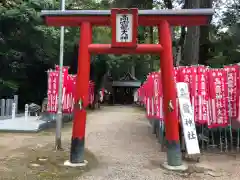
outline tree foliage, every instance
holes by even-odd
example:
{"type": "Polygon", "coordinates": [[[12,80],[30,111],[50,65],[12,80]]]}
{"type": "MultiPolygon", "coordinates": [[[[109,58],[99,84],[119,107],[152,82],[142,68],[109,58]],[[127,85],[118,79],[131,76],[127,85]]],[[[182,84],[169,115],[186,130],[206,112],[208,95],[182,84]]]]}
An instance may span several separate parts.
{"type": "MultiPolygon", "coordinates": [[[[0,0],[0,7],[0,93],[1,97],[8,97],[17,92],[20,96],[20,105],[30,101],[40,103],[46,94],[47,82],[47,75],[46,71],[58,63],[59,55],[59,39],[60,33],[59,28],[49,27],[44,25],[40,16],[40,11],[44,9],[59,9],[60,5],[59,0],[0,0]]],[[[199,40],[197,47],[200,49],[199,54],[199,59],[196,63],[208,65],[215,67],[220,67],[226,64],[238,63],[240,56],[240,23],[239,19],[240,15],[240,0],[212,0],[198,0],[202,8],[216,7],[215,19],[211,26],[200,27],[199,40]]],[[[127,71],[131,71],[131,67],[135,65],[136,73],[136,77],[143,80],[148,72],[159,69],[159,57],[147,55],[142,56],[138,55],[131,56],[127,55],[116,56],[114,55],[92,55],[91,68],[91,79],[97,83],[97,87],[101,87],[102,76],[108,71],[112,72],[113,78],[119,78],[127,71]]],[[[186,4],[190,0],[155,0],[151,1],[141,0],[116,0],[112,3],[107,0],[98,1],[92,0],[67,0],[66,9],[108,9],[111,7],[137,7],[141,9],[167,9],[186,8],[186,4]]],[[[71,67],[70,72],[76,74],[79,34],[79,28],[65,28],[65,35],[64,64],[71,67]]],[[[185,62],[183,49],[187,46],[192,47],[191,43],[185,43],[195,41],[194,36],[187,34],[192,32],[183,27],[175,27],[172,29],[173,45],[176,50],[175,54],[181,51],[182,59],[185,62]]],[[[158,43],[157,28],[139,27],[139,43],[158,43]]],[[[94,27],[93,32],[93,43],[111,43],[111,29],[107,27],[94,27]]],[[[193,63],[189,57],[187,65],[193,63]]],[[[197,8],[194,5],[190,8],[197,8]]],[[[192,53],[196,54],[195,49],[192,53]]]]}
{"type": "Polygon", "coordinates": [[[22,1],[19,0],[15,1],[3,1],[0,5],[0,24],[1,22],[0,31],[0,69],[1,85],[0,83],[1,96],[5,97],[10,96],[17,91],[19,93],[25,92],[25,98],[27,101],[31,99],[37,100],[44,95],[40,93],[30,93],[36,88],[41,92],[42,89],[46,89],[46,83],[40,80],[42,77],[46,77],[46,70],[56,62],[55,60],[58,55],[58,51],[57,47],[59,42],[59,33],[58,29],[42,26],[42,21],[39,15],[40,10],[44,8],[52,9],[54,5],[46,1],[22,1]],[[30,92],[27,95],[26,92],[30,92]]]}

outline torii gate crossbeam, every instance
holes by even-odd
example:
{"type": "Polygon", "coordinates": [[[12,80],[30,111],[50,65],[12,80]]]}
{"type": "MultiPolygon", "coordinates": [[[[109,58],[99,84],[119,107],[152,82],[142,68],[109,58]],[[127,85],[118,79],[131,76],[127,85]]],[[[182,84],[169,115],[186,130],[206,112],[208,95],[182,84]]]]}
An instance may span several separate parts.
{"type": "MultiPolygon", "coordinates": [[[[205,25],[209,23],[213,14],[213,9],[182,9],[180,10],[138,10],[138,26],[157,26],[161,20],[167,20],[170,25],[175,26],[196,26],[205,25]]],[[[110,18],[111,14],[111,10],[69,10],[65,11],[57,10],[45,10],[40,13],[44,18],[47,25],[52,26],[79,26],[83,22],[88,22],[92,25],[101,26],[111,26],[111,20],[110,18]]]]}

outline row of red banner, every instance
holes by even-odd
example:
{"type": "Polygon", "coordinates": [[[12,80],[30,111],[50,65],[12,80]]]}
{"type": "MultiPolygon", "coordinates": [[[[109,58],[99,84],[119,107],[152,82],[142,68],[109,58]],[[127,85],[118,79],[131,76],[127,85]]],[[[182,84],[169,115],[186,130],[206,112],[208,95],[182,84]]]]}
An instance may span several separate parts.
{"type": "MultiPolygon", "coordinates": [[[[63,76],[62,103],[62,109],[63,113],[72,113],[73,111],[76,87],[76,75],[69,74],[68,71],[69,67],[65,66],[64,68],[63,66],[63,76]]],[[[51,113],[55,113],[57,112],[58,102],[58,97],[59,77],[59,66],[55,66],[57,67],[53,70],[49,70],[48,73],[48,98],[47,111],[51,113]]],[[[94,84],[91,80],[89,83],[89,104],[93,104],[94,100],[94,84]]]]}
{"type": "MultiPolygon", "coordinates": [[[[193,108],[195,122],[201,124],[208,124],[209,128],[218,127],[224,127],[230,124],[230,120],[239,120],[240,110],[239,102],[240,90],[240,69],[238,65],[230,65],[220,69],[213,69],[202,66],[180,67],[174,68],[175,82],[184,82],[188,84],[189,88],[191,101],[193,108]]],[[[161,82],[161,72],[154,72],[149,74],[146,81],[144,83],[138,90],[139,101],[145,104],[146,109],[148,118],[156,118],[162,120],[164,119],[163,108],[163,101],[162,86],[164,86],[161,82]]]]}

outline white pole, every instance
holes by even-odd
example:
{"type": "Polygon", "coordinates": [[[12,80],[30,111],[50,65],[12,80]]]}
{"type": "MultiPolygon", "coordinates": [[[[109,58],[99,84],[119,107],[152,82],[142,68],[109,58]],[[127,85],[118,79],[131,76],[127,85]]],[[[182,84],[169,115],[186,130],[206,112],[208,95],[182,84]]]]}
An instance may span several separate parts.
{"type": "Polygon", "coordinates": [[[1,116],[5,116],[6,104],[6,103],[5,99],[1,99],[1,116]]]}
{"type": "MultiPolygon", "coordinates": [[[[58,150],[62,149],[61,141],[61,137],[62,121],[62,97],[63,79],[62,75],[63,73],[63,65],[64,47],[64,26],[61,26],[60,39],[60,46],[59,63],[59,70],[60,72],[59,77],[59,81],[58,98],[58,109],[57,113],[56,128],[56,134],[55,145],[55,149],[58,150]]],[[[64,11],[65,11],[65,0],[61,0],[61,10],[64,11]]]]}
{"type": "Polygon", "coordinates": [[[28,104],[25,104],[25,120],[29,119],[28,118],[29,112],[28,110],[29,108],[28,104]]]}
{"type": "Polygon", "coordinates": [[[5,111],[6,115],[6,116],[10,116],[11,115],[10,110],[12,105],[10,103],[10,99],[6,99],[6,110],[5,108],[6,112],[5,111]]]}
{"type": "Polygon", "coordinates": [[[14,103],[12,103],[12,120],[14,120],[16,116],[16,104],[14,103]]]}
{"type": "Polygon", "coordinates": [[[14,95],[14,100],[16,107],[16,114],[18,114],[18,95],[14,95]]]}

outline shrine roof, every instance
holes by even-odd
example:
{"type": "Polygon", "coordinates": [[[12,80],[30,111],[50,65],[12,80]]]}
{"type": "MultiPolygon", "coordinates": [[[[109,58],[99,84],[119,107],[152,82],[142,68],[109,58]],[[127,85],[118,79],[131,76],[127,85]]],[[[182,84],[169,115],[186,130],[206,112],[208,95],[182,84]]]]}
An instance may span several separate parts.
{"type": "Polygon", "coordinates": [[[139,88],[141,86],[141,82],[139,81],[113,81],[112,86],[115,87],[134,87],[139,88]]]}
{"type": "MultiPolygon", "coordinates": [[[[176,26],[181,25],[179,26],[203,25],[208,24],[211,20],[213,14],[215,10],[206,8],[204,9],[190,9],[168,10],[138,10],[138,21],[139,25],[146,26],[153,26],[158,25],[161,20],[166,20],[172,25],[176,26]]],[[[104,25],[108,26],[111,25],[111,10],[63,10],[65,11],[59,10],[41,10],[41,15],[44,19],[46,23],[51,26],[79,26],[80,22],[87,21],[95,25],[103,26],[104,25]]]]}
{"type": "Polygon", "coordinates": [[[140,87],[141,85],[141,81],[140,81],[134,76],[129,72],[127,73],[117,81],[113,81],[112,86],[115,87],[140,87]]]}
{"type": "Polygon", "coordinates": [[[119,79],[119,81],[138,81],[138,79],[129,72],[127,72],[124,76],[119,79]]]}

